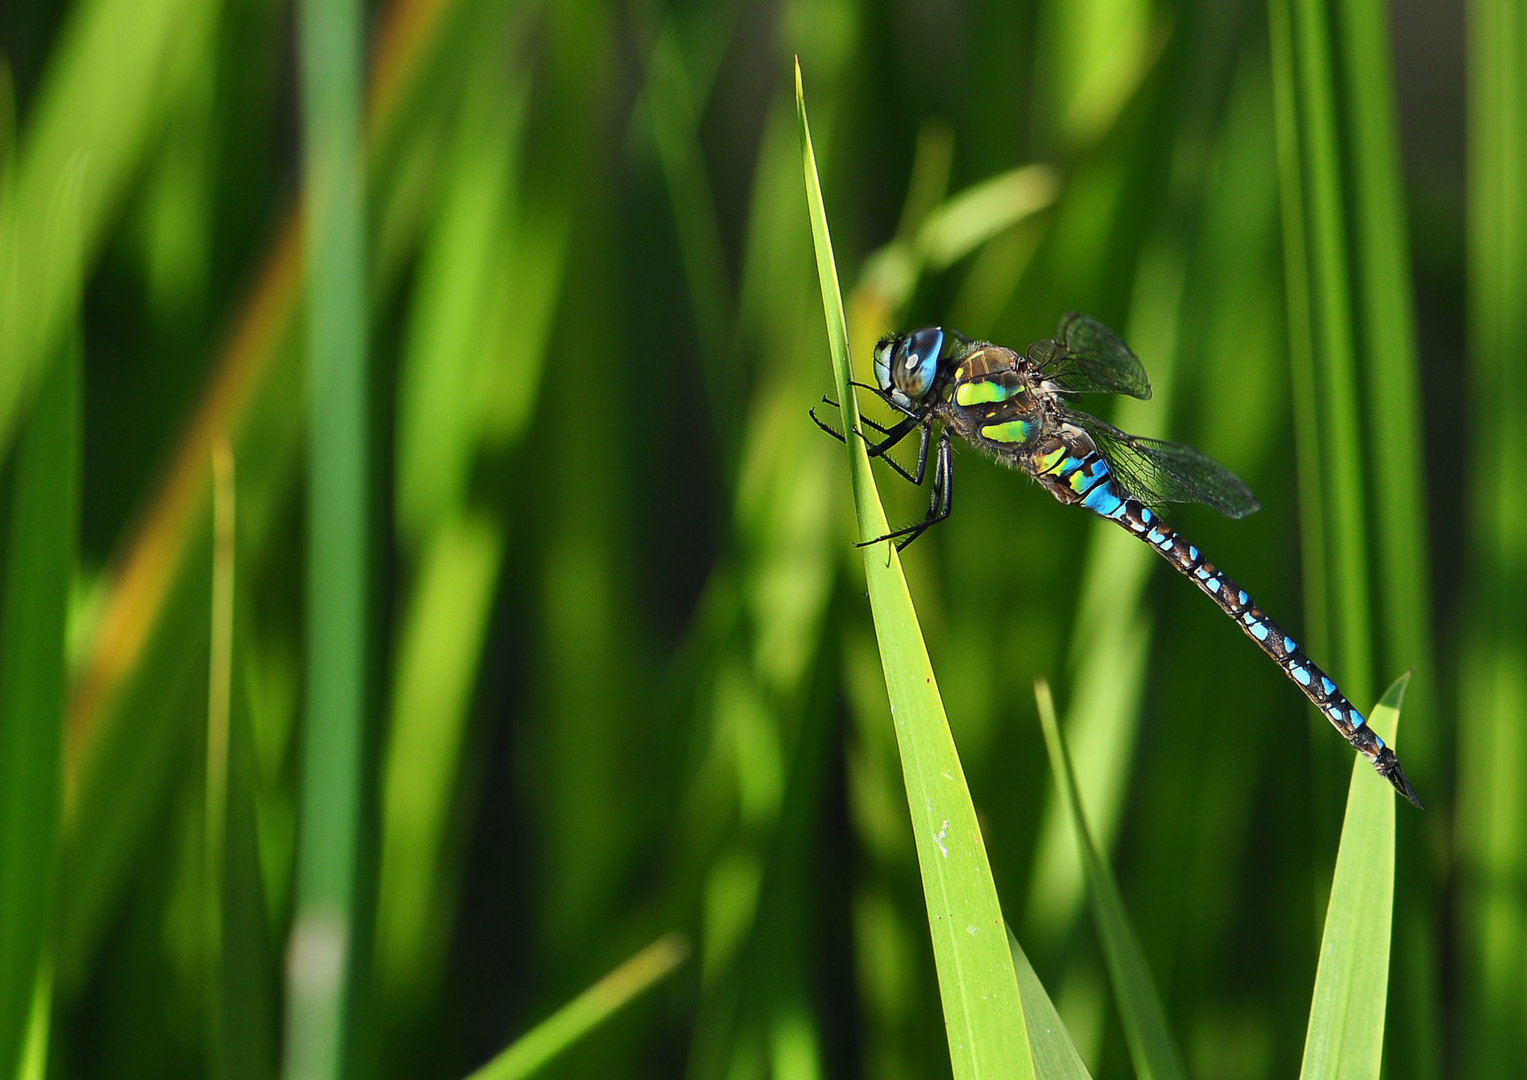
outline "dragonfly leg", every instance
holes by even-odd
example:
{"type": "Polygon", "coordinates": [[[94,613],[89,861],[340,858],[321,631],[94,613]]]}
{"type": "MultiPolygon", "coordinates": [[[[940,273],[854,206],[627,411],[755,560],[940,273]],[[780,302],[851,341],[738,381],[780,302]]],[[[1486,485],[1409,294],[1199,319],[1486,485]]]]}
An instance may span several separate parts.
{"type": "MultiPolygon", "coordinates": [[[[952,440],[946,428],[940,436],[937,452],[929,511],[924,520],[916,524],[895,530],[869,541],[857,543],[856,547],[866,547],[883,541],[900,539],[896,546],[898,551],[903,550],[931,526],[943,521],[950,515],[952,508],[952,440]]],[[[923,449],[926,455],[926,435],[923,449]]]]}
{"type": "Polygon", "coordinates": [[[868,456],[872,458],[879,457],[905,479],[920,487],[925,477],[930,431],[929,427],[914,417],[909,417],[885,433],[886,437],[881,443],[867,447],[868,456]],[[918,426],[922,428],[918,459],[915,475],[909,472],[886,452],[903,440],[910,431],[918,426]]]}
{"type": "MultiPolygon", "coordinates": [[[[912,414],[891,428],[886,428],[866,417],[860,418],[885,436],[879,443],[871,443],[865,439],[868,457],[882,459],[902,477],[912,483],[920,486],[924,480],[929,437],[929,431],[918,416],[912,414]],[[923,428],[917,468],[915,475],[909,472],[894,459],[888,456],[888,451],[903,441],[908,434],[920,426],[923,428]]],[[[840,441],[845,441],[842,434],[815,415],[814,408],[807,411],[811,418],[820,428],[840,441]]],[[[856,430],[857,435],[864,439],[863,433],[856,430]]],[[[824,397],[824,403],[835,404],[830,402],[824,397]]]]}
{"type": "MultiPolygon", "coordinates": [[[[840,442],[846,442],[844,435],[833,428],[815,415],[814,406],[808,410],[808,414],[813,421],[817,426],[840,442]]],[[[824,396],[823,400],[825,404],[827,400],[824,396]]]]}
{"type": "MultiPolygon", "coordinates": [[[[817,425],[839,440],[843,442],[843,435],[827,425],[814,414],[814,407],[808,411],[810,416],[817,425]]],[[[861,415],[860,419],[862,423],[866,424],[882,435],[888,434],[891,429],[884,426],[866,416],[861,415]]],[[[835,409],[840,407],[838,402],[832,400],[824,395],[820,402],[835,409]]]]}

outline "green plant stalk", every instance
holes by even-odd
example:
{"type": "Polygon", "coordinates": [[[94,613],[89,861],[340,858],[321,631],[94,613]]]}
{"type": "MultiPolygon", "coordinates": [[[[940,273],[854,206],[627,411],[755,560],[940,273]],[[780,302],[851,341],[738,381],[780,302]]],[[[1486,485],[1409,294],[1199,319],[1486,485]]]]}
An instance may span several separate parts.
{"type": "MultiPolygon", "coordinates": [[[[1299,150],[1303,180],[1308,270],[1314,331],[1315,407],[1322,442],[1318,460],[1307,465],[1319,470],[1331,585],[1335,601],[1333,665],[1350,699],[1370,699],[1373,676],[1367,554],[1366,494],[1358,404],[1354,323],[1335,91],[1334,59],[1322,0],[1292,0],[1291,38],[1299,150]]],[[[1274,63],[1275,79],[1284,65],[1274,63]]]]}
{"type": "MultiPolygon", "coordinates": [[[[898,558],[890,542],[864,548],[864,567],[902,764],[944,1008],[953,1072],[955,1079],[1034,1075],[1014,966],[982,837],[898,558]]],[[[845,433],[858,432],[859,419],[853,390],[846,324],[807,121],[800,71],[796,65],[796,98],[807,199],[834,372],[845,433]]],[[[861,438],[850,435],[846,443],[861,542],[889,532],[861,438]]]]}
{"type": "Polygon", "coordinates": [[[16,462],[0,629],[0,853],[0,1076],[16,1076],[42,968],[50,965],[51,916],[61,820],[62,728],[65,693],[65,635],[69,597],[75,566],[80,460],[80,358],[77,340],[49,367],[30,415],[23,426],[16,462]]]}
{"type": "Polygon", "coordinates": [[[203,902],[206,1011],[204,1019],[210,1076],[219,1076],[224,1040],[222,1031],[227,1003],[222,992],[224,879],[227,826],[229,750],[234,625],[235,539],[235,482],[233,453],[225,438],[213,444],[213,548],[210,617],[203,873],[203,902]]]}
{"type": "Polygon", "coordinates": [[[304,0],[299,6],[304,152],[309,438],[306,629],[308,662],[297,865],[297,900],[289,955],[285,1072],[303,1080],[334,1080],[344,1074],[350,972],[353,960],[365,710],[367,539],[367,266],[365,260],[361,131],[361,12],[358,0],[304,0]]]}
{"type": "Polygon", "coordinates": [[[470,1076],[467,1080],[520,1080],[535,1073],[598,1026],[641,993],[669,974],[688,956],[689,946],[681,935],[671,932],[640,951],[521,1037],[470,1076]]]}
{"type": "MultiPolygon", "coordinates": [[[[1414,668],[1422,677],[1408,695],[1407,760],[1419,764],[1422,779],[1428,762],[1437,761],[1440,741],[1434,702],[1437,679],[1431,636],[1423,433],[1411,272],[1386,6],[1378,0],[1340,0],[1337,9],[1344,73],[1342,85],[1353,201],[1354,255],[1361,325],[1363,388],[1367,406],[1367,463],[1372,486],[1371,514],[1375,542],[1378,673],[1414,668]]],[[[1431,943],[1440,908],[1440,883],[1425,859],[1402,863],[1400,885],[1402,919],[1395,985],[1404,985],[1403,1021],[1392,1028],[1404,1040],[1392,1057],[1404,1061],[1412,1075],[1440,1076],[1441,1014],[1440,948],[1431,943]]],[[[1442,821],[1434,814],[1423,825],[1437,840],[1442,821]]]]}
{"type": "Polygon", "coordinates": [[[1306,220],[1299,136],[1298,102],[1295,85],[1290,0],[1268,0],[1285,277],[1289,349],[1299,497],[1305,637],[1312,654],[1327,655],[1331,647],[1330,601],[1322,498],[1321,439],[1314,351],[1315,347],[1306,234],[1306,220]]]}
{"type": "Polygon", "coordinates": [[[1142,1080],[1186,1080],[1187,1073],[1167,1023],[1165,1012],[1110,868],[1097,849],[1079,798],[1072,763],[1058,724],[1048,683],[1038,679],[1035,688],[1038,709],[1053,770],[1086,872],[1091,904],[1135,1071],[1142,1080]]]}
{"type": "Polygon", "coordinates": [[[1527,905],[1520,890],[1527,866],[1522,822],[1527,821],[1527,788],[1521,764],[1527,760],[1527,734],[1521,719],[1527,709],[1527,675],[1521,661],[1527,647],[1527,499],[1521,480],[1527,472],[1527,311],[1527,60],[1527,14],[1519,0],[1473,0],[1469,7],[1468,307],[1472,382],[1473,464],[1470,488],[1470,616],[1460,679],[1460,711],[1457,838],[1466,890],[1459,929],[1467,952],[1459,1012],[1463,1064],[1459,1074],[1488,1079],[1518,1076],[1527,1053],[1527,990],[1521,975],[1527,964],[1527,905]]]}
{"type": "MultiPolygon", "coordinates": [[[[1380,1074],[1388,981],[1394,874],[1394,792],[1376,780],[1368,763],[1359,756],[1353,763],[1346,812],[1321,945],[1301,1073],[1302,1080],[1377,1080],[1380,1074]]],[[[1409,671],[1392,684],[1372,711],[1369,724],[1391,746],[1410,675],[1409,671]]]]}
{"type": "MultiPolygon", "coordinates": [[[[1383,617],[1379,621],[1383,651],[1380,668],[1416,667],[1431,673],[1430,610],[1426,568],[1428,559],[1420,395],[1414,312],[1411,301],[1410,260],[1385,7],[1374,0],[1339,0],[1345,77],[1343,111],[1349,118],[1351,175],[1354,191],[1355,256],[1362,327],[1364,387],[1370,414],[1369,459],[1374,497],[1373,512],[1383,617]]],[[[1425,759],[1432,736],[1423,725],[1407,737],[1415,758],[1425,759]]],[[[1416,693],[1411,702],[1412,728],[1417,715],[1416,693]]]]}

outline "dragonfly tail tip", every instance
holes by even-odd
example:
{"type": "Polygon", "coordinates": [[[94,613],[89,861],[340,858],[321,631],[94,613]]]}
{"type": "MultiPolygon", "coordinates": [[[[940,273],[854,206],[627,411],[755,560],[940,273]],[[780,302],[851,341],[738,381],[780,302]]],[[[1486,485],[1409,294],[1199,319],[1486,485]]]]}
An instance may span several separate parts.
{"type": "Polygon", "coordinates": [[[1397,761],[1391,761],[1383,771],[1383,775],[1388,779],[1395,789],[1417,808],[1424,811],[1425,807],[1415,792],[1397,761]]]}

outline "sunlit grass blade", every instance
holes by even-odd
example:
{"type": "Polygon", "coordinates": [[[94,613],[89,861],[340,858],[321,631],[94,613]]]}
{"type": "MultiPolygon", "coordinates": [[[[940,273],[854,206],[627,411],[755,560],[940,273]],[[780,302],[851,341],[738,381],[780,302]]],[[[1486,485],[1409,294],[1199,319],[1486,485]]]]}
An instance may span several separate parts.
{"type": "MultiPolygon", "coordinates": [[[[1394,872],[1394,791],[1375,777],[1367,760],[1358,755],[1353,764],[1345,818],[1325,924],[1301,1072],[1305,1080],[1375,1078],[1380,1074],[1388,983],[1394,872]]],[[[1373,711],[1369,724],[1391,746],[1410,675],[1408,671],[1391,685],[1373,711]]]]}
{"type": "Polygon", "coordinates": [[[1048,684],[1041,680],[1036,683],[1036,700],[1053,771],[1084,862],[1091,902],[1136,1074],[1149,1080],[1187,1080],[1181,1054],[1169,1030],[1160,999],[1110,869],[1097,852],[1078,797],[1070,758],[1061,734],[1048,684]]]}
{"type": "Polygon", "coordinates": [[[356,0],[305,0],[299,7],[303,106],[307,319],[308,461],[306,603],[307,681],[298,842],[297,897],[289,956],[285,1072],[303,1080],[335,1080],[343,1074],[349,1017],[350,972],[360,940],[355,931],[366,699],[368,520],[367,264],[365,259],[361,125],[361,10],[356,0]]]}
{"type": "MultiPolygon", "coordinates": [[[[955,1078],[1033,1075],[1013,962],[981,833],[898,557],[888,542],[864,548],[864,566],[902,763],[926,902],[955,1078]]],[[[808,206],[833,366],[847,445],[860,540],[869,540],[888,531],[862,440],[851,434],[859,430],[843,307],[807,120],[800,71],[796,66],[796,98],[808,206]]]]}
{"type": "Polygon", "coordinates": [[[1036,1076],[1042,1080],[1090,1080],[1090,1075],[1056,1009],[1015,936],[1009,927],[1008,942],[1014,961],[1036,1076]]]}
{"type": "Polygon", "coordinates": [[[671,932],[640,951],[517,1040],[486,1064],[468,1076],[468,1080],[515,1080],[532,1075],[593,1030],[630,1001],[670,973],[689,955],[689,945],[681,935],[671,932]]]}
{"type": "Polygon", "coordinates": [[[66,620],[75,565],[80,459],[80,351],[76,342],[54,361],[22,431],[14,472],[0,629],[0,1075],[15,1076],[42,966],[50,963],[51,915],[59,841],[62,721],[64,704],[66,620]]]}
{"type": "Polygon", "coordinates": [[[36,387],[41,368],[57,359],[106,228],[167,110],[193,67],[186,59],[209,47],[218,5],[204,0],[93,0],[71,6],[47,72],[18,139],[7,190],[0,200],[0,451],[9,446],[19,411],[36,387]]]}
{"type": "Polygon", "coordinates": [[[23,1046],[16,1074],[17,1080],[47,1080],[54,983],[51,958],[46,958],[39,968],[29,1013],[23,1046]]]}
{"type": "Polygon", "coordinates": [[[460,782],[462,750],[468,735],[470,697],[493,598],[505,539],[502,525],[479,514],[457,513],[441,524],[425,551],[403,620],[394,676],[392,732],[384,761],[382,796],[383,827],[377,923],[377,968],[384,1013],[393,1020],[411,1018],[421,1001],[428,1001],[439,977],[436,967],[450,928],[446,902],[453,896],[454,871],[447,863],[450,808],[460,782]]]}

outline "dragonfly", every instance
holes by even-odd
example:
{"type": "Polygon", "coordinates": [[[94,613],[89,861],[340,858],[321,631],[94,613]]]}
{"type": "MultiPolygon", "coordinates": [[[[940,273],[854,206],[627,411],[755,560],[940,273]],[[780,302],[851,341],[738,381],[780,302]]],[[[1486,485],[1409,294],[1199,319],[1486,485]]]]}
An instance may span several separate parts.
{"type": "MultiPolygon", "coordinates": [[[[1340,689],[1241,588],[1162,520],[1165,505],[1197,502],[1237,520],[1257,510],[1261,504],[1233,472],[1192,446],[1132,435],[1069,405],[1076,394],[1103,393],[1150,399],[1152,391],[1142,362],[1112,330],[1088,316],[1070,312],[1061,318],[1054,337],[1033,343],[1022,353],[933,325],[880,339],[873,354],[876,385],[853,384],[876,394],[900,419],[888,427],[862,417],[880,436],[875,442],[864,436],[870,458],[880,458],[913,485],[924,484],[931,448],[933,461],[930,508],[923,520],[858,545],[894,542],[900,551],[952,512],[952,444],[954,435],[1000,462],[1027,473],[1063,504],[1082,506],[1140,538],[1206,594],[1279,667],[1354,749],[1416,807],[1423,807],[1394,754],[1340,689]],[[921,433],[916,465],[909,471],[888,454],[914,432],[921,433]]],[[[811,411],[812,420],[837,439],[845,438],[811,411]]]]}

